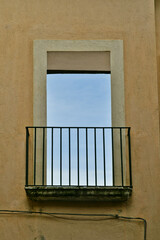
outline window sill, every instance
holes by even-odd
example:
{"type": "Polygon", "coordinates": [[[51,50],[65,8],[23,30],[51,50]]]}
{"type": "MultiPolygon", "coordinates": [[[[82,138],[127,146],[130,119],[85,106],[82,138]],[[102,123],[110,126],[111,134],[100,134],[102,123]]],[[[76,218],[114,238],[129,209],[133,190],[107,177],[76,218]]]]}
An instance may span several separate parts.
{"type": "Polygon", "coordinates": [[[31,200],[42,201],[46,201],[50,200],[54,201],[58,200],[59,201],[124,201],[128,200],[131,195],[132,191],[132,187],[108,187],[110,186],[104,187],[98,187],[100,186],[94,187],[90,187],[64,186],[27,186],[25,188],[27,195],[31,200]]]}

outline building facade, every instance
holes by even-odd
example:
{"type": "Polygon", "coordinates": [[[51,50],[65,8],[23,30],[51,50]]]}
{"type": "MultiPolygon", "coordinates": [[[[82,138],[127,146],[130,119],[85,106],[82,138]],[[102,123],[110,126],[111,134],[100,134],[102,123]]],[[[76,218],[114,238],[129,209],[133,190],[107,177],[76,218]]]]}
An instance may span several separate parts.
{"type": "MultiPolygon", "coordinates": [[[[96,240],[111,239],[139,240],[143,239],[158,240],[160,235],[159,216],[160,207],[159,203],[160,197],[159,184],[160,180],[159,133],[160,99],[159,95],[160,69],[160,0],[137,0],[133,1],[119,0],[84,0],[50,0],[8,1],[0,0],[0,7],[1,18],[0,27],[0,66],[1,92],[0,96],[1,108],[0,120],[1,124],[0,173],[0,239],[31,239],[35,240],[64,239],[91,239],[96,240]],[[111,189],[103,188],[101,193],[103,198],[99,199],[96,187],[90,193],[94,199],[87,199],[88,195],[84,193],[83,189],[77,188],[73,189],[73,198],[67,199],[67,195],[62,194],[66,199],[49,200],[42,198],[45,191],[45,181],[37,191],[33,186],[27,196],[27,187],[32,184],[26,184],[26,159],[27,151],[26,126],[45,125],[45,105],[43,101],[45,93],[45,85],[42,87],[48,69],[46,56],[47,52],[69,52],[72,56],[72,52],[110,52],[109,62],[111,66],[99,70],[111,71],[112,98],[114,127],[131,127],[130,135],[131,139],[132,182],[122,184],[118,190],[122,189],[121,199],[116,201],[118,182],[123,178],[119,178],[118,165],[114,166],[117,182],[111,189]],[[144,218],[147,222],[147,239],[144,234],[144,218]],[[106,193],[113,195],[109,202],[105,197],[106,193]],[[40,188],[42,200],[38,200],[37,193],[40,188]],[[125,192],[125,186],[130,188],[129,192],[125,192]],[[75,191],[79,199],[75,202],[75,191]],[[122,199],[122,195],[127,195],[126,199],[122,199]],[[126,216],[124,220],[118,216],[126,216]],[[83,199],[79,198],[81,194],[84,195],[83,199]],[[55,215],[46,215],[49,213],[55,213],[55,215]],[[126,219],[131,217],[141,219],[126,219]],[[30,195],[34,194],[34,200],[30,195]]],[[[29,181],[34,182],[34,136],[32,137],[30,150],[29,181]]],[[[123,166],[129,166],[128,158],[124,156],[123,166]]],[[[45,168],[46,163],[39,161],[40,166],[45,168]]],[[[123,152],[127,152],[128,141],[126,147],[122,146],[123,152]]],[[[42,149],[36,151],[38,157],[42,149]]],[[[124,178],[129,179],[128,171],[124,178]]],[[[129,135],[124,135],[125,141],[129,135]]],[[[84,65],[81,70],[86,70],[84,65]]],[[[44,170],[44,178],[47,171],[44,170]]],[[[36,145],[39,146],[38,138],[36,145]]],[[[39,177],[41,183],[43,178],[39,177]]],[[[60,59],[64,58],[63,53],[60,59]]]]}

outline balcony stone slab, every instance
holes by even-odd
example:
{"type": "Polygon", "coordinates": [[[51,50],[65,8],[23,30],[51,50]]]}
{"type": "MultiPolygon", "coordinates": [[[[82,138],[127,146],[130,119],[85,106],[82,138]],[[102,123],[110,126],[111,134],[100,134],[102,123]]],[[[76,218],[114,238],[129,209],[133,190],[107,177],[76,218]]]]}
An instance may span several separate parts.
{"type": "Polygon", "coordinates": [[[40,201],[46,201],[50,200],[55,201],[124,201],[128,200],[131,195],[132,191],[132,187],[103,187],[99,186],[93,187],[87,186],[89,187],[81,186],[26,186],[25,188],[27,195],[31,200],[40,201]]]}

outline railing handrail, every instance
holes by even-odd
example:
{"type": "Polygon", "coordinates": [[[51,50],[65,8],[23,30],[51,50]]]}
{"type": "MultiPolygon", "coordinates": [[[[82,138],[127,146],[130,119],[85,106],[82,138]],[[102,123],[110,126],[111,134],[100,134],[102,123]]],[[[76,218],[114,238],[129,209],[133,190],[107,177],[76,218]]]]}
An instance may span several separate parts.
{"type": "Polygon", "coordinates": [[[94,129],[94,128],[99,129],[104,129],[102,128],[109,129],[131,129],[131,127],[125,127],[127,126],[123,127],[125,126],[115,127],[97,127],[89,126],[90,127],[79,126],[81,127],[77,126],[79,127],[73,126],[27,126],[24,128],[82,128],[80,129],[84,128],[84,129],[88,128],[89,130],[89,128],[94,129]]]}

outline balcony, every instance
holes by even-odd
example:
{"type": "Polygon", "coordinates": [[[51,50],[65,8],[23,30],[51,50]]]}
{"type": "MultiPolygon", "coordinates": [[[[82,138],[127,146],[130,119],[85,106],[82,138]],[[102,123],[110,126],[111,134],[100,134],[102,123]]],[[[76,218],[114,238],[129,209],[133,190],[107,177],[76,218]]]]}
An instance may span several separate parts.
{"type": "Polygon", "coordinates": [[[131,196],[132,190],[131,154],[130,129],[129,127],[26,127],[26,180],[25,189],[28,196],[31,200],[35,200],[90,201],[125,201],[131,196]]]}

